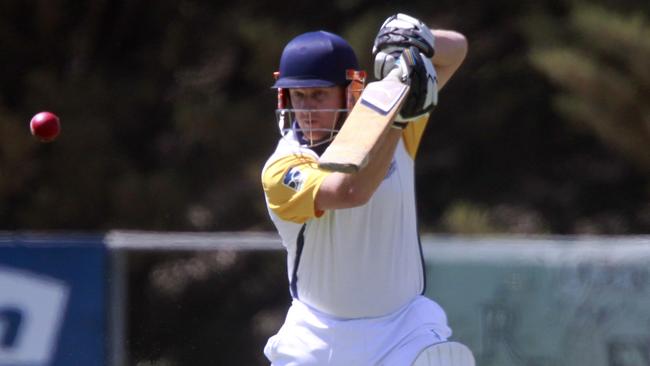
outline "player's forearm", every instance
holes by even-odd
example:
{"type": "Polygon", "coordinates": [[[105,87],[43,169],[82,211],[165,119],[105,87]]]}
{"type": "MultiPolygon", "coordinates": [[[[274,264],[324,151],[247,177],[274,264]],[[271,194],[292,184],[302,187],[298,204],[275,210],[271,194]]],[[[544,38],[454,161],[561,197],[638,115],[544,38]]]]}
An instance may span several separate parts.
{"type": "Polygon", "coordinates": [[[315,209],[320,210],[337,209],[354,207],[362,205],[366,203],[374,193],[383,180],[389,167],[398,142],[401,137],[401,131],[393,129],[389,129],[388,133],[383,136],[381,141],[376,145],[376,149],[371,152],[368,164],[357,173],[333,173],[326,177],[320,187],[315,200],[315,209]]]}
{"type": "Polygon", "coordinates": [[[465,58],[468,48],[468,44],[465,36],[457,32],[449,30],[432,30],[435,37],[435,52],[432,61],[436,69],[438,80],[438,86],[440,90],[443,87],[460,66],[465,58]]]}
{"type": "Polygon", "coordinates": [[[357,173],[351,176],[354,183],[351,188],[357,191],[357,195],[359,196],[359,200],[363,203],[367,202],[374,193],[383,180],[393,159],[393,156],[398,142],[401,137],[401,130],[390,128],[387,133],[383,136],[383,140],[378,143],[376,149],[371,152],[368,165],[357,173]]]}

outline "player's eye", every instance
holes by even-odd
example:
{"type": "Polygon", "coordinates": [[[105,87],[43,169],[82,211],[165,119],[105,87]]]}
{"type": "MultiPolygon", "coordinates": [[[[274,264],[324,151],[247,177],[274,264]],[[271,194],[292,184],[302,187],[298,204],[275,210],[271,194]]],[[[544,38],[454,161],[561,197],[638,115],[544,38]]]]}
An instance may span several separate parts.
{"type": "Polygon", "coordinates": [[[322,102],[325,98],[325,93],[322,91],[316,91],[312,96],[313,99],[318,102],[322,102]]]}
{"type": "Polygon", "coordinates": [[[301,102],[304,98],[304,93],[296,91],[295,91],[291,93],[291,98],[293,102],[301,102]]]}

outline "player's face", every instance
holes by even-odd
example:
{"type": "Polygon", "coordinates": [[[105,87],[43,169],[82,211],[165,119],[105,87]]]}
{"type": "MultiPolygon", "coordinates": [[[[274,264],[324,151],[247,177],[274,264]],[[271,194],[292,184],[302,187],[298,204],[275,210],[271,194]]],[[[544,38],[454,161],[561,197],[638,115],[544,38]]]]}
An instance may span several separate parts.
{"type": "Polygon", "coordinates": [[[334,111],[344,108],[345,94],[345,89],[342,87],[330,87],[326,88],[302,88],[290,89],[290,97],[292,106],[296,110],[296,118],[305,138],[312,142],[321,140],[331,136],[332,130],[336,128],[336,123],[340,112],[334,111]]]}

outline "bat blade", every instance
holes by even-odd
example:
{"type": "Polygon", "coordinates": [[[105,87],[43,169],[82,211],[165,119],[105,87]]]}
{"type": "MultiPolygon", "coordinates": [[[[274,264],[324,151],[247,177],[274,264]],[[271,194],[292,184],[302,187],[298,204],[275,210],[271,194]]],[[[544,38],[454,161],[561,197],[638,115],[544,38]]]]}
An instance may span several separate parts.
{"type": "Polygon", "coordinates": [[[366,87],[335,138],[319,159],[319,167],[327,170],[348,173],[356,172],[366,165],[371,151],[396,117],[397,113],[408,93],[409,87],[393,77],[370,83],[366,87]]]}

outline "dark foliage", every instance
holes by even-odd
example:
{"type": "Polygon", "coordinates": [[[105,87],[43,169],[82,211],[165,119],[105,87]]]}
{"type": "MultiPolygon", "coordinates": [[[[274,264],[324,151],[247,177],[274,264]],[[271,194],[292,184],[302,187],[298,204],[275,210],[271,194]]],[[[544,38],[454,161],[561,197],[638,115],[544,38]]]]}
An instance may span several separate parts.
{"type": "MultiPolygon", "coordinates": [[[[309,2],[236,2],[227,4],[199,1],[3,1],[0,10],[0,216],[1,229],[68,229],[99,230],[129,228],[156,230],[233,230],[270,229],[258,176],[262,165],[278,139],[273,114],[275,98],[269,86],[284,43],[300,32],[322,28],[344,35],[358,51],[362,65],[370,70],[370,47],[375,30],[385,17],[399,10],[416,15],[433,26],[456,29],[464,33],[471,44],[468,58],[455,78],[442,93],[440,106],[435,110],[417,162],[419,204],[422,230],[448,232],[596,233],[613,234],[650,232],[649,173],[630,156],[597,133],[578,127],[554,105],[563,85],[551,84],[553,76],[534,66],[529,53],[541,44],[539,34],[551,37],[576,8],[570,0],[550,0],[534,3],[510,1],[484,2],[472,1],[408,2],[335,1],[317,6],[309,2]],[[29,117],[41,110],[51,110],[60,115],[64,131],[56,142],[43,146],[28,136],[29,117]],[[530,33],[531,19],[542,20],[535,34],[530,33]]],[[[649,14],[646,2],[599,2],[614,14],[649,14]]]]}

